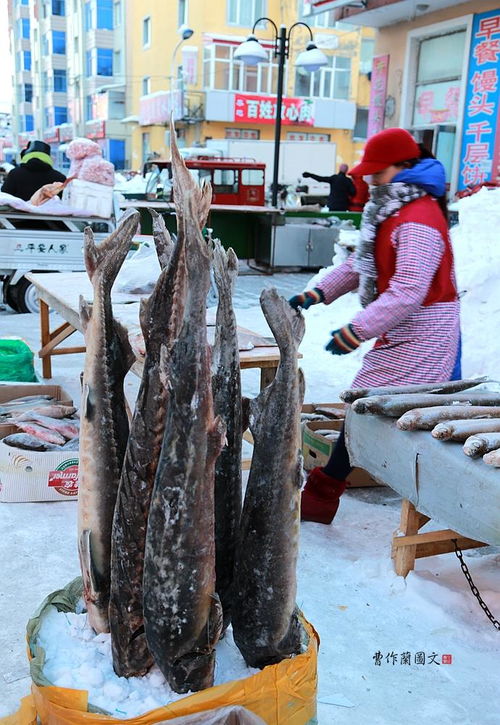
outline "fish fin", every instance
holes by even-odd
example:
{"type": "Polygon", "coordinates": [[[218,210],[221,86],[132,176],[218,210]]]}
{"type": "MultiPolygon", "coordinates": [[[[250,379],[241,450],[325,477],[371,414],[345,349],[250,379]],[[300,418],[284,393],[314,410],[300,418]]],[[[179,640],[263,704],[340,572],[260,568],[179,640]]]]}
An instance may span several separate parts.
{"type": "Polygon", "coordinates": [[[263,411],[267,409],[268,400],[273,383],[272,383],[262,390],[257,397],[249,401],[249,428],[255,438],[258,435],[263,411]]]}
{"type": "Polygon", "coordinates": [[[238,258],[232,247],[227,250],[227,263],[228,271],[231,283],[231,293],[233,293],[235,287],[239,269],[238,258]]]}
{"type": "Polygon", "coordinates": [[[122,323],[113,318],[113,323],[115,332],[119,340],[122,356],[124,366],[127,372],[131,368],[134,363],[136,358],[129,341],[127,330],[122,323]]]}
{"type": "Polygon", "coordinates": [[[150,207],[149,211],[153,219],[153,237],[159,262],[161,269],[165,269],[168,265],[171,257],[174,246],[171,236],[166,227],[163,216],[150,207]]]}
{"type": "Polygon", "coordinates": [[[85,227],[84,232],[84,263],[90,280],[92,280],[98,265],[99,258],[94,236],[92,229],[89,227],[85,227]]]}
{"type": "Polygon", "coordinates": [[[79,300],[79,307],[80,319],[82,324],[83,332],[85,333],[91,318],[92,312],[92,304],[85,300],[81,294],[79,300]]]}
{"type": "Polygon", "coordinates": [[[218,594],[214,593],[211,597],[210,609],[208,623],[208,644],[211,649],[215,646],[220,639],[223,631],[223,610],[220,598],[218,594]]]}
{"type": "Polygon", "coordinates": [[[201,189],[201,195],[199,211],[199,221],[202,229],[206,225],[208,218],[212,201],[212,185],[208,182],[206,180],[201,189]]]}
{"type": "Polygon", "coordinates": [[[139,305],[139,319],[140,325],[142,332],[145,345],[146,349],[149,341],[150,323],[150,301],[151,297],[147,298],[141,298],[139,305]]]}
{"type": "Polygon", "coordinates": [[[91,542],[91,529],[84,529],[81,533],[78,544],[78,549],[82,574],[84,597],[85,601],[91,600],[92,601],[96,598],[94,594],[97,590],[96,582],[93,571],[94,571],[94,566],[92,561],[91,542]]]}
{"type": "Polygon", "coordinates": [[[305,382],[305,377],[302,369],[300,368],[299,367],[297,374],[298,374],[299,392],[299,401],[301,407],[304,399],[306,383],[305,382]]]}
{"type": "Polygon", "coordinates": [[[207,460],[215,460],[219,455],[223,447],[227,445],[226,432],[227,428],[225,423],[220,416],[216,416],[211,427],[208,431],[207,454],[207,460]]]}
{"type": "Polygon", "coordinates": [[[93,409],[93,405],[91,399],[91,395],[89,385],[85,382],[82,386],[82,396],[81,407],[82,413],[84,418],[88,419],[92,418],[93,409]]]}

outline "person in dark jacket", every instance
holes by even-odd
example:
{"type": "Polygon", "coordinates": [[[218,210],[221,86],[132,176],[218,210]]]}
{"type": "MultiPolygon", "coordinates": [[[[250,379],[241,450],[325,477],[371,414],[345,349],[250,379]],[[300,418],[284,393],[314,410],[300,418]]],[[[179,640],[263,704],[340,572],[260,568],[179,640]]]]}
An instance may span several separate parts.
{"type": "Polygon", "coordinates": [[[11,170],[7,176],[2,187],[2,191],[27,201],[29,201],[35,192],[43,186],[58,181],[63,182],[67,177],[53,168],[53,162],[50,155],[50,146],[42,141],[34,140],[29,145],[22,157],[19,166],[11,170]]]}
{"type": "Polygon", "coordinates": [[[330,211],[346,211],[351,197],[355,195],[356,191],[355,187],[351,179],[347,177],[348,166],[342,163],[339,168],[339,172],[330,176],[321,176],[309,172],[305,172],[301,175],[305,178],[311,178],[320,182],[327,182],[330,186],[330,192],[328,198],[327,204],[330,211]]]}

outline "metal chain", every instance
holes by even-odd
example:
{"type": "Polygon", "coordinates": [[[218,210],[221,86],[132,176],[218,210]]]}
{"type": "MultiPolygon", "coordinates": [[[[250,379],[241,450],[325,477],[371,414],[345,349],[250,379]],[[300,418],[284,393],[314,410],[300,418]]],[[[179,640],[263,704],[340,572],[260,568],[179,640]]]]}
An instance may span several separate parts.
{"type": "Polygon", "coordinates": [[[492,614],[486,603],[485,603],[473,581],[467,566],[463,558],[462,550],[458,546],[457,539],[452,539],[455,547],[455,553],[460,562],[461,568],[473,594],[477,599],[481,607],[490,621],[497,630],[500,631],[500,623],[492,614]]]}

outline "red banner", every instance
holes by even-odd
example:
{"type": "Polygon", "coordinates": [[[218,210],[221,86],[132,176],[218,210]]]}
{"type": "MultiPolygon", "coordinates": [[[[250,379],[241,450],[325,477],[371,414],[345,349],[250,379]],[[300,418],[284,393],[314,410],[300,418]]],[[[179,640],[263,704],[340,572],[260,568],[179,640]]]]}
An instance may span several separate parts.
{"type": "Polygon", "coordinates": [[[389,55],[380,55],[373,58],[371,78],[370,105],[369,104],[368,125],[367,134],[368,138],[382,130],[384,126],[385,107],[387,88],[387,81],[389,61],[389,55]]]}
{"type": "MultiPolygon", "coordinates": [[[[244,94],[234,94],[234,122],[253,122],[274,124],[276,119],[276,108],[277,102],[275,97],[244,94]]],[[[314,125],[314,102],[308,98],[292,98],[288,97],[282,99],[282,109],[281,116],[282,124],[289,125],[314,125]]]]}
{"type": "Polygon", "coordinates": [[[94,120],[86,122],[85,127],[85,134],[87,138],[94,139],[100,139],[105,138],[105,120],[94,120]]]}

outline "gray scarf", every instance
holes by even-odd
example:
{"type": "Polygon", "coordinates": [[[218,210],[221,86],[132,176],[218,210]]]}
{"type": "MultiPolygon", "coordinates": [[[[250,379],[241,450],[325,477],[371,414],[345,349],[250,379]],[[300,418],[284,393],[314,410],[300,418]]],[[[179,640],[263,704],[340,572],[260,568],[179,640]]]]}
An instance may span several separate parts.
{"type": "Polygon", "coordinates": [[[362,306],[365,307],[375,299],[378,293],[376,286],[377,271],[375,266],[374,249],[376,235],[378,226],[385,220],[398,211],[404,206],[426,194],[422,188],[415,185],[402,182],[395,182],[379,186],[370,187],[370,200],[366,203],[363,211],[360,230],[360,240],[357,248],[354,268],[359,274],[359,285],[358,292],[362,306]]]}

